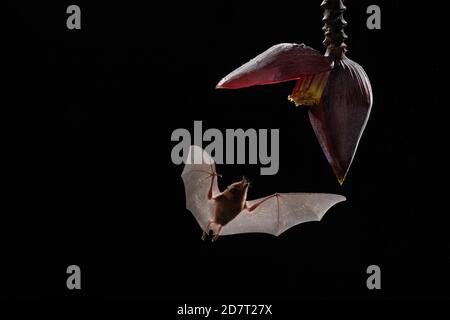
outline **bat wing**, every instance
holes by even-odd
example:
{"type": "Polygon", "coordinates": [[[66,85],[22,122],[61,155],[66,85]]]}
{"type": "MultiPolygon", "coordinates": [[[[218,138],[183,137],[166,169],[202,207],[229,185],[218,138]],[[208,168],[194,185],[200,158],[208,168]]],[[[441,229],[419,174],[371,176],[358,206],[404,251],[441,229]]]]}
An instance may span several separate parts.
{"type": "MultiPolygon", "coordinates": [[[[262,202],[255,210],[250,213],[245,209],[233,220],[223,228],[222,235],[227,235],[241,233],[268,233],[277,236],[292,227],[298,224],[310,221],[320,221],[327,211],[335,204],[345,200],[344,196],[334,194],[312,193],[280,193],[271,197],[269,196],[266,201],[262,202]]],[[[247,208],[266,199],[264,198],[247,202],[247,208]]]]}
{"type": "Polygon", "coordinates": [[[217,183],[215,163],[208,153],[198,146],[191,146],[189,150],[189,154],[185,162],[185,166],[181,176],[183,180],[185,188],[186,204],[186,208],[192,213],[203,230],[212,216],[212,201],[208,201],[208,192],[213,181],[212,194],[213,197],[220,193],[217,183]]]}

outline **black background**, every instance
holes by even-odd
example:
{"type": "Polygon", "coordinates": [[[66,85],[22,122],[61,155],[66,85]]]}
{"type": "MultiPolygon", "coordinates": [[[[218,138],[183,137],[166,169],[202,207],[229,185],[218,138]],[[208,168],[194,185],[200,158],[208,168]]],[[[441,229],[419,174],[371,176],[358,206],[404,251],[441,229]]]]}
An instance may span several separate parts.
{"type": "Polygon", "coordinates": [[[2,298],[137,298],[155,300],[268,302],[279,300],[354,298],[363,299],[448,298],[450,256],[445,231],[445,211],[439,209],[438,187],[427,178],[443,178],[434,159],[439,153],[425,135],[436,130],[436,113],[438,82],[428,75],[438,70],[438,60],[424,54],[440,50],[439,41],[423,31],[427,16],[421,8],[409,8],[397,1],[347,1],[348,56],[362,65],[369,75],[375,96],[372,113],[344,187],[339,186],[316,140],[305,110],[287,101],[293,82],[234,91],[214,90],[215,84],[226,74],[274,44],[282,42],[301,42],[323,51],[320,1],[279,1],[269,4],[234,1],[139,3],[77,2],[82,11],[82,30],[66,29],[66,9],[69,4],[19,3],[8,1],[2,8],[3,42],[1,127],[0,230],[2,298]],[[259,176],[259,165],[217,166],[222,175],[221,188],[245,175],[254,182],[249,196],[256,198],[275,192],[328,192],[346,195],[347,201],[332,208],[320,223],[307,223],[294,227],[277,238],[269,235],[250,234],[222,237],[215,244],[200,241],[201,230],[185,207],[184,190],[180,175],[183,168],[171,163],[171,132],[179,127],[193,130],[193,120],[203,120],[203,128],[280,128],[280,170],[276,176],[259,176]],[[382,30],[366,29],[366,7],[372,3],[382,6],[382,30]],[[82,269],[82,291],[66,290],[66,268],[75,263],[82,269]],[[382,269],[382,291],[366,290],[366,268],[375,263],[382,269]]]}

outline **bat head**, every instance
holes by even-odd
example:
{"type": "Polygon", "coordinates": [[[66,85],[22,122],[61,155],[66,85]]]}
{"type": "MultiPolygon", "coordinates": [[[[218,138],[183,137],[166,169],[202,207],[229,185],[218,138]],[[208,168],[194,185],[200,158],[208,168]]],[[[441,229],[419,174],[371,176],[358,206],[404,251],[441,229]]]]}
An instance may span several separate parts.
{"type": "Polygon", "coordinates": [[[235,201],[243,200],[245,201],[249,184],[248,180],[244,177],[241,181],[233,183],[227,187],[226,191],[224,192],[226,193],[228,198],[231,198],[237,200],[235,201]]]}

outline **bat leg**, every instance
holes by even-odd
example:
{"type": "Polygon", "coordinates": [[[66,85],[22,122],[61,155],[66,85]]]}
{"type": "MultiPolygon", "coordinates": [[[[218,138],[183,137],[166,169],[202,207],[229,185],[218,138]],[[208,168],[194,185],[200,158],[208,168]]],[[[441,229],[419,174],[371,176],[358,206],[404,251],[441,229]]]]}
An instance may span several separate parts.
{"type": "Polygon", "coordinates": [[[246,208],[250,214],[253,210],[254,210],[260,205],[266,201],[274,197],[278,197],[280,195],[277,193],[274,194],[269,196],[256,203],[249,207],[246,204],[246,208]]]}
{"type": "Polygon", "coordinates": [[[220,234],[221,231],[223,226],[219,224],[219,225],[218,229],[216,233],[212,239],[212,242],[214,242],[219,238],[220,234]]]}
{"type": "Polygon", "coordinates": [[[213,222],[214,224],[214,222],[211,218],[208,222],[207,226],[206,224],[205,232],[204,230],[201,238],[203,240],[205,240],[205,239],[209,233],[210,227],[213,222]]]}

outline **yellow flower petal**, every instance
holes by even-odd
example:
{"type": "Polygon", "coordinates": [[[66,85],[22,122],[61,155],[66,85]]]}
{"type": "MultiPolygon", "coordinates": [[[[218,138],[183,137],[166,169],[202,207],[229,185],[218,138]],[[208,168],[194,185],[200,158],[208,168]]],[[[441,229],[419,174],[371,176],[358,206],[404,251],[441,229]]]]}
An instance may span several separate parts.
{"type": "Polygon", "coordinates": [[[303,105],[315,105],[319,104],[324,90],[329,77],[329,72],[325,72],[317,74],[305,76],[298,80],[293,90],[292,94],[288,96],[289,100],[295,103],[296,106],[303,105]]]}

